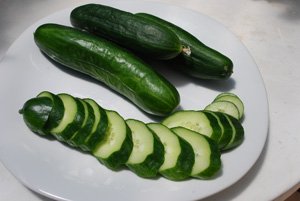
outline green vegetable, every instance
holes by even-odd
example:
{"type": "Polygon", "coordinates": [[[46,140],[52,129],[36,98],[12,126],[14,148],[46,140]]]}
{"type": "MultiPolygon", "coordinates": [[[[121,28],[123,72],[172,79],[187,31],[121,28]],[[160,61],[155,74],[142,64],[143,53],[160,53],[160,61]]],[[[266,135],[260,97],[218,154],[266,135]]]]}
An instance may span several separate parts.
{"type": "Polygon", "coordinates": [[[83,139],[82,143],[79,143],[80,148],[84,150],[88,150],[93,151],[97,145],[105,136],[106,131],[108,126],[108,118],[105,109],[104,109],[93,100],[91,99],[84,99],[85,103],[86,102],[92,107],[95,117],[93,125],[91,132],[86,138],[81,138],[83,139]]]}
{"type": "Polygon", "coordinates": [[[23,108],[19,111],[23,116],[24,121],[25,123],[32,131],[41,135],[45,135],[48,133],[44,131],[44,127],[46,124],[53,106],[53,103],[51,99],[47,97],[37,97],[29,100],[24,104],[23,108]]]}
{"type": "MultiPolygon", "coordinates": [[[[136,16],[146,19],[151,20],[164,26],[174,32],[178,37],[180,41],[186,50],[184,51],[171,62],[175,65],[182,71],[193,77],[204,79],[226,79],[230,77],[232,73],[233,69],[233,64],[231,60],[226,56],[212,48],[207,46],[194,36],[185,30],[178,26],[165,20],[153,15],[145,13],[137,13],[136,16]],[[191,54],[186,54],[189,50],[191,54]]],[[[205,29],[205,27],[202,28],[205,29]]]]}
{"type": "Polygon", "coordinates": [[[164,158],[165,158],[164,162],[160,167],[159,171],[161,175],[171,180],[177,181],[184,180],[190,177],[192,169],[194,165],[195,161],[195,155],[192,147],[187,141],[180,137],[176,135],[173,131],[162,124],[158,123],[150,123],[146,125],[158,136],[164,147],[164,158]]]}
{"type": "Polygon", "coordinates": [[[119,170],[126,167],[133,171],[136,175],[146,178],[154,178],[159,175],[171,180],[178,181],[184,180],[193,177],[203,179],[209,179],[215,176],[221,167],[220,151],[226,151],[234,148],[240,145],[244,138],[244,130],[239,120],[225,113],[204,110],[200,111],[178,111],[172,114],[161,123],[147,123],[134,119],[128,119],[125,121],[123,117],[115,111],[104,109],[93,100],[85,98],[78,98],[66,93],[58,94],[54,94],[50,92],[44,91],[36,97],[30,99],[24,103],[23,108],[19,111],[23,116],[24,122],[33,132],[46,137],[52,136],[65,144],[89,153],[101,162],[105,166],[113,170],[119,170]],[[48,125],[57,125],[49,130],[48,125]]]}
{"type": "Polygon", "coordinates": [[[175,112],[171,115],[165,118],[161,123],[170,128],[177,127],[184,127],[207,136],[212,139],[214,140],[218,140],[220,138],[221,134],[221,129],[216,119],[211,115],[207,113],[201,111],[187,110],[180,110],[182,111],[177,111],[175,112]]]}
{"type": "Polygon", "coordinates": [[[98,144],[96,148],[94,149],[92,154],[102,163],[109,168],[115,170],[121,169],[127,161],[132,151],[133,145],[131,133],[130,129],[123,118],[118,113],[114,111],[106,110],[106,112],[108,119],[108,127],[106,131],[105,136],[98,144]]]}
{"type": "Polygon", "coordinates": [[[219,94],[213,101],[213,102],[226,101],[230,102],[234,104],[238,110],[238,114],[237,118],[240,120],[241,120],[244,114],[244,105],[242,101],[236,94],[228,92],[226,92],[219,94]]]}
{"type": "Polygon", "coordinates": [[[34,38],[37,45],[44,53],[54,60],[70,68],[88,75],[102,82],[111,88],[129,99],[144,111],[151,114],[164,116],[172,112],[178,105],[180,100],[178,92],[174,86],[140,59],[131,53],[108,41],[79,30],[73,28],[55,24],[44,24],[37,28],[34,34],[34,38]]]}
{"type": "Polygon", "coordinates": [[[146,124],[138,120],[132,119],[127,119],[126,122],[132,132],[133,149],[128,160],[126,164],[130,169],[138,175],[142,177],[151,178],[156,177],[159,170],[164,161],[164,148],[162,142],[157,138],[156,134],[151,131],[146,125],[146,124]]]}
{"type": "Polygon", "coordinates": [[[228,114],[215,111],[205,110],[198,111],[188,110],[181,110],[183,111],[178,111],[169,116],[162,121],[162,124],[170,128],[179,127],[183,127],[191,130],[206,136],[216,142],[220,150],[224,151],[236,147],[242,143],[244,136],[244,130],[240,122],[235,118],[228,114]]]}
{"type": "Polygon", "coordinates": [[[191,175],[193,177],[195,177],[205,179],[211,178],[213,176],[218,172],[221,166],[221,161],[220,157],[221,155],[218,148],[217,144],[212,140],[206,136],[186,128],[180,127],[175,127],[171,129],[171,130],[184,139],[192,146],[194,153],[195,158],[195,162],[192,168],[191,175]]]}
{"type": "Polygon", "coordinates": [[[86,30],[94,34],[104,37],[117,43],[140,54],[142,54],[159,59],[168,59],[173,58],[179,54],[182,50],[182,47],[178,38],[173,32],[158,23],[156,23],[151,20],[139,17],[131,13],[107,6],[98,4],[87,4],[76,8],[72,11],[70,16],[72,25],[78,28],[86,30]]]}

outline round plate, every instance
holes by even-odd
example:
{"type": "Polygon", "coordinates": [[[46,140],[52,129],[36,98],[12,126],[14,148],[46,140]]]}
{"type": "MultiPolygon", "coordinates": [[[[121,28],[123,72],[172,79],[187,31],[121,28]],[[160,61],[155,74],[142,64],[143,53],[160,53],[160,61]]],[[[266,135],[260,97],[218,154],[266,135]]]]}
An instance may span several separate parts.
{"type": "Polygon", "coordinates": [[[39,21],[27,29],[11,46],[0,64],[1,113],[0,125],[1,129],[0,136],[0,157],[5,166],[27,187],[46,196],[59,200],[118,200],[122,197],[132,201],[139,200],[168,200],[177,201],[201,199],[216,193],[228,187],[243,177],[259,157],[266,140],[268,125],[268,105],[264,85],[258,68],[246,49],[238,39],[223,26],[208,17],[190,10],[170,5],[147,2],[99,1],[101,3],[132,12],[146,12],[154,14],[175,23],[190,32],[206,44],[230,57],[234,63],[234,72],[231,79],[224,81],[203,81],[192,79],[170,69],[157,69],[176,86],[181,96],[180,109],[202,109],[213,100],[218,93],[228,91],[235,93],[245,102],[245,117],[243,121],[245,132],[245,139],[242,145],[235,149],[222,155],[223,169],[214,179],[208,180],[193,179],[181,182],[175,182],[162,178],[153,180],[140,178],[128,170],[116,172],[109,170],[102,165],[92,156],[72,149],[56,141],[45,139],[34,134],[26,127],[21,116],[18,112],[26,100],[37,95],[40,91],[47,90],[55,93],[66,92],[75,96],[92,98],[105,108],[118,111],[125,118],[135,118],[147,122],[158,120],[146,115],[129,102],[100,83],[75,73],[71,73],[51,63],[39,50],[33,41],[33,33],[38,26],[44,23],[55,23],[70,25],[69,15],[72,8],[58,12],[39,21]]]}

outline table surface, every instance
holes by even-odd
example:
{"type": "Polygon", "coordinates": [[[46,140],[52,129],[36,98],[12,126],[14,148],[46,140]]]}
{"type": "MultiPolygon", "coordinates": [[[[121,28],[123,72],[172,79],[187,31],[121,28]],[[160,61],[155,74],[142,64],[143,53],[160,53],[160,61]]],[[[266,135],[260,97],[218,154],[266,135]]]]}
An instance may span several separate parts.
{"type": "MultiPolygon", "coordinates": [[[[217,194],[205,199],[206,201],[221,200],[281,200],[285,199],[282,195],[300,183],[300,141],[299,128],[297,122],[300,118],[300,70],[299,66],[300,60],[300,1],[294,0],[206,0],[151,0],[155,2],[164,2],[195,10],[211,17],[224,25],[240,39],[250,52],[257,64],[261,73],[268,93],[270,116],[270,123],[268,137],[264,150],[253,168],[240,180],[232,186],[217,194]]],[[[87,2],[79,0],[48,0],[44,1],[32,0],[0,0],[0,58],[2,58],[9,47],[14,41],[26,28],[39,19],[61,9],[87,2]]],[[[30,191],[25,187],[0,163],[0,199],[12,201],[37,201],[49,199],[30,191]]]]}

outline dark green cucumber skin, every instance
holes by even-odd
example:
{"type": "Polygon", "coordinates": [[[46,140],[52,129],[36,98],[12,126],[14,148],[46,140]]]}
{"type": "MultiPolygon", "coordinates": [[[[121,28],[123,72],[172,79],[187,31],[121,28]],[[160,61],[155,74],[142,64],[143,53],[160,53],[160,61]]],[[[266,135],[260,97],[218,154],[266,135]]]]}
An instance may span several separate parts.
{"type": "Polygon", "coordinates": [[[179,93],[173,85],[163,77],[156,72],[147,64],[131,53],[108,41],[79,30],[73,28],[55,24],[44,24],[37,28],[34,34],[34,38],[37,45],[44,53],[57,62],[77,71],[88,75],[102,82],[111,88],[129,99],[144,111],[155,115],[164,116],[172,112],[179,104],[180,100],[179,93]]]}
{"type": "Polygon", "coordinates": [[[113,41],[121,45],[138,53],[150,56],[159,59],[168,59],[173,58],[181,52],[182,48],[178,37],[172,32],[166,28],[150,20],[145,19],[128,12],[107,6],[98,4],[87,4],[76,8],[72,11],[70,16],[72,25],[78,28],[86,30],[91,33],[95,34],[113,41]]]}
{"type": "Polygon", "coordinates": [[[100,112],[101,118],[100,116],[100,121],[95,132],[90,134],[85,140],[81,146],[82,149],[84,150],[88,150],[93,151],[101,140],[105,137],[105,133],[107,129],[108,125],[108,118],[105,111],[102,107],[98,105],[100,112]]]}
{"type": "Polygon", "coordinates": [[[53,106],[48,120],[44,126],[44,128],[43,128],[45,133],[50,133],[51,130],[59,125],[60,122],[63,117],[64,113],[64,106],[62,100],[56,95],[48,91],[43,91],[36,96],[39,97],[43,97],[46,93],[46,96],[51,98],[53,103],[53,106]]]}
{"type": "Polygon", "coordinates": [[[72,136],[76,134],[76,133],[81,127],[84,120],[84,107],[80,101],[76,98],[74,98],[77,106],[77,111],[75,117],[75,119],[69,124],[66,127],[61,133],[51,133],[60,141],[68,143],[68,142],[72,137],[72,136]]]}
{"type": "Polygon", "coordinates": [[[153,153],[147,156],[147,157],[142,163],[138,164],[127,164],[128,168],[130,169],[138,175],[138,176],[146,178],[154,178],[157,176],[159,168],[163,164],[164,160],[164,147],[162,143],[159,139],[155,134],[155,133],[151,131],[153,135],[154,139],[153,144],[153,153]]]}
{"type": "Polygon", "coordinates": [[[185,180],[189,178],[194,164],[195,157],[194,152],[191,145],[182,138],[178,136],[180,145],[182,147],[180,155],[178,157],[177,162],[175,167],[161,171],[160,173],[166,178],[170,180],[176,181],[180,181],[185,180]]]}
{"type": "Polygon", "coordinates": [[[117,151],[111,154],[109,157],[105,158],[100,158],[96,156],[95,156],[98,160],[101,163],[107,167],[112,170],[119,170],[125,167],[125,165],[129,157],[133,147],[132,137],[130,128],[129,128],[126,123],[126,128],[127,132],[126,137],[119,151],[117,151]]]}
{"type": "Polygon", "coordinates": [[[221,150],[222,152],[224,149],[230,141],[232,137],[233,133],[233,129],[228,120],[225,116],[225,114],[221,112],[216,112],[208,111],[206,112],[212,113],[218,117],[216,118],[219,118],[221,125],[222,123],[223,129],[223,133],[221,137],[218,142],[220,151],[221,150]]]}
{"type": "Polygon", "coordinates": [[[221,155],[218,144],[215,141],[208,137],[203,135],[205,137],[209,144],[211,151],[210,161],[211,161],[210,165],[207,169],[203,171],[199,174],[198,173],[196,177],[202,179],[212,179],[221,168],[222,164],[221,159],[221,155]]]}
{"type": "Polygon", "coordinates": [[[189,47],[191,51],[190,55],[184,53],[184,51],[172,61],[172,64],[176,64],[177,68],[182,71],[193,77],[204,79],[220,80],[227,79],[230,77],[233,71],[233,63],[231,59],[214,49],[204,44],[191,34],[185,30],[178,26],[165,20],[153,15],[145,13],[137,13],[136,15],[143,18],[154,21],[168,28],[174,32],[178,37],[184,47],[189,47]]]}
{"type": "Polygon", "coordinates": [[[233,137],[234,139],[229,142],[223,149],[225,151],[231,150],[236,147],[240,145],[243,142],[244,138],[244,129],[240,121],[233,117],[229,115],[225,114],[224,114],[232,124],[236,132],[234,136],[233,137]]]}
{"type": "Polygon", "coordinates": [[[44,127],[46,124],[48,120],[53,106],[53,102],[50,98],[46,97],[35,97],[37,98],[32,98],[25,102],[21,110],[19,111],[23,116],[24,121],[28,128],[34,132],[41,135],[46,135],[49,133],[45,131],[44,127]]]}
{"type": "MultiPolygon", "coordinates": [[[[87,118],[85,123],[72,137],[67,140],[67,143],[75,147],[81,147],[86,139],[92,131],[93,126],[95,118],[93,110],[91,106],[87,103],[85,103],[88,111],[84,118],[87,118]]],[[[89,151],[88,149],[84,151],[89,151]]]]}
{"type": "Polygon", "coordinates": [[[217,119],[210,113],[205,111],[206,110],[201,110],[200,112],[204,113],[208,119],[212,128],[213,128],[213,134],[208,138],[210,138],[216,142],[218,142],[222,134],[222,131],[217,119]]]}

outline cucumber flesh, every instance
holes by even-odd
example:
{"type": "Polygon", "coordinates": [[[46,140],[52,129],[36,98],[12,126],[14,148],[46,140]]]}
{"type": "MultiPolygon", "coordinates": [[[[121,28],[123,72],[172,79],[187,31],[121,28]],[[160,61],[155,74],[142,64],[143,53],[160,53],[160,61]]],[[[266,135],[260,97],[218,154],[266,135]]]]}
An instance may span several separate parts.
{"type": "Polygon", "coordinates": [[[213,102],[226,101],[233,103],[237,108],[239,112],[239,116],[238,118],[239,120],[243,117],[244,113],[244,107],[243,103],[239,97],[235,95],[230,93],[231,94],[224,94],[216,97],[213,102]]]}
{"type": "Polygon", "coordinates": [[[179,136],[186,140],[192,146],[195,156],[195,162],[192,169],[191,174],[192,177],[200,178],[202,179],[206,179],[210,178],[216,174],[219,170],[221,166],[221,164],[220,153],[217,145],[215,142],[204,135],[201,135],[201,134],[183,127],[176,127],[171,130],[176,133],[179,136]]]}
{"type": "Polygon", "coordinates": [[[106,131],[108,127],[108,118],[105,110],[93,100],[91,99],[84,99],[85,102],[89,105],[90,105],[93,110],[94,118],[94,123],[92,127],[92,129],[90,133],[84,140],[80,145],[81,149],[85,150],[86,151],[93,151],[99,142],[104,138],[106,131]]]}
{"type": "Polygon", "coordinates": [[[138,175],[142,177],[148,177],[146,178],[156,177],[160,167],[164,161],[164,148],[161,142],[156,138],[154,133],[147,127],[145,123],[134,119],[127,119],[126,122],[130,129],[132,134],[133,148],[129,158],[126,164],[129,168],[138,175]]]}
{"type": "Polygon", "coordinates": [[[84,120],[84,115],[85,117],[84,111],[84,107],[77,97],[76,98],[68,94],[58,94],[58,96],[62,101],[65,109],[63,118],[58,126],[50,131],[59,141],[68,142],[68,141],[72,136],[76,134],[76,133],[81,127],[84,120]]]}
{"type": "Polygon", "coordinates": [[[146,125],[160,138],[158,139],[163,143],[165,152],[164,153],[164,157],[165,159],[159,170],[160,174],[169,179],[177,181],[182,180],[189,178],[195,161],[194,154],[193,150],[190,144],[180,137],[179,137],[167,127],[162,124],[158,123],[150,123],[146,125]]]}
{"type": "MultiPolygon", "coordinates": [[[[206,110],[201,111],[203,112],[207,115],[210,115],[211,117],[210,121],[212,122],[213,120],[213,124],[214,130],[217,130],[218,134],[218,138],[213,139],[216,141],[220,150],[227,144],[230,139],[227,133],[225,132],[227,131],[225,127],[224,129],[224,125],[223,123],[224,119],[220,118],[219,116],[215,114],[217,112],[214,112],[206,110]]],[[[227,123],[227,120],[226,121],[227,123]]]]}
{"type": "Polygon", "coordinates": [[[222,134],[219,140],[218,139],[218,143],[220,150],[224,150],[225,147],[230,141],[232,139],[233,133],[234,132],[232,126],[226,117],[224,113],[218,112],[207,111],[205,112],[209,112],[215,116],[218,120],[220,127],[221,125],[222,130],[222,134]]]}
{"type": "Polygon", "coordinates": [[[39,97],[47,97],[51,99],[53,103],[53,106],[47,122],[46,123],[44,127],[44,131],[48,133],[50,133],[51,130],[59,125],[61,120],[62,120],[64,113],[64,111],[65,109],[61,99],[56,95],[48,91],[43,91],[36,96],[39,97]]]}
{"type": "Polygon", "coordinates": [[[118,113],[114,111],[106,110],[106,112],[108,119],[108,127],[105,134],[104,138],[98,143],[96,148],[93,150],[92,154],[103,164],[110,169],[117,170],[124,166],[128,159],[131,153],[133,146],[131,135],[131,131],[125,121],[118,113]]]}
{"type": "Polygon", "coordinates": [[[244,139],[244,130],[240,122],[235,118],[229,115],[224,114],[224,115],[227,119],[232,128],[232,135],[231,139],[228,143],[223,149],[224,150],[229,150],[234,148],[240,145],[244,139]]]}
{"type": "Polygon", "coordinates": [[[213,102],[207,106],[206,106],[204,110],[206,110],[218,112],[222,112],[232,116],[237,119],[241,118],[240,117],[239,111],[236,105],[231,102],[227,101],[215,101],[217,102],[213,102]]]}
{"type": "MultiPolygon", "coordinates": [[[[83,142],[84,144],[85,139],[89,136],[92,131],[93,126],[95,121],[95,116],[93,110],[93,108],[87,103],[84,100],[80,99],[79,100],[82,104],[84,107],[84,115],[85,113],[84,119],[82,125],[82,127],[68,140],[67,141],[68,144],[75,147],[80,147],[81,149],[83,142]]],[[[88,150],[82,149],[82,150],[86,151],[90,151],[88,150]]]]}
{"type": "Polygon", "coordinates": [[[184,127],[202,134],[207,136],[214,140],[218,140],[220,133],[221,135],[220,130],[214,129],[219,127],[218,126],[217,124],[212,125],[212,121],[210,116],[209,118],[204,112],[198,111],[188,110],[184,110],[182,111],[178,111],[174,113],[168,117],[163,120],[162,123],[163,124],[170,128],[177,127],[184,127]]]}

